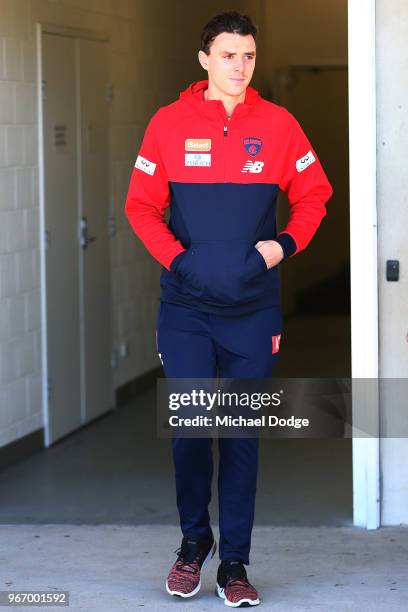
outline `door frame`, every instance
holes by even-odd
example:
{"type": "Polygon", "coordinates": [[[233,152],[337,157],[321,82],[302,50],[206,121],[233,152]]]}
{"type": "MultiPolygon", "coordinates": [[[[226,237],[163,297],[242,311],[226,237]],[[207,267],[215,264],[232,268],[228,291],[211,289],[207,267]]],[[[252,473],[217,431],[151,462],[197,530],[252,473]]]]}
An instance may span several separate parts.
{"type": "MultiPolygon", "coordinates": [[[[349,117],[350,191],[350,237],[352,379],[378,379],[379,370],[378,291],[377,218],[376,185],[376,107],[375,0],[348,1],[349,117]]],[[[377,426],[377,437],[353,437],[353,517],[355,525],[375,529],[381,525],[380,506],[380,466],[379,403],[378,392],[375,391],[370,413],[377,426]]],[[[38,128],[40,251],[42,388],[45,447],[49,446],[48,429],[48,397],[47,382],[48,374],[47,351],[45,263],[44,153],[42,144],[43,130],[42,99],[42,55],[41,40],[43,32],[102,40],[107,40],[107,36],[98,32],[69,28],[51,24],[37,23],[36,28],[37,52],[37,84],[38,128]]],[[[353,415],[359,412],[358,398],[353,397],[353,415]]]]}
{"type": "MultiPolygon", "coordinates": [[[[56,24],[37,22],[36,27],[37,88],[37,104],[38,112],[37,135],[38,168],[39,222],[40,268],[40,309],[41,331],[41,371],[42,405],[44,433],[44,445],[47,449],[51,443],[48,392],[48,378],[47,329],[46,275],[45,192],[45,173],[43,135],[44,128],[43,105],[43,75],[42,52],[42,35],[46,34],[105,42],[109,42],[109,36],[105,33],[91,30],[61,26],[56,24]]],[[[80,326],[83,327],[83,316],[80,312],[80,326]]],[[[84,393],[84,389],[81,381],[81,397],[84,393]]],[[[83,360],[82,351],[79,359],[83,360]]],[[[81,377],[83,368],[81,364],[81,377]]],[[[84,402],[81,401],[81,408],[84,402]]]]}
{"type": "MultiPolygon", "coordinates": [[[[380,411],[378,385],[379,364],[377,223],[376,180],[376,109],[375,0],[348,1],[348,63],[349,109],[350,247],[351,299],[351,360],[352,382],[352,465],[353,497],[353,522],[355,526],[377,529],[381,523],[380,452],[380,411]]],[[[278,98],[288,76],[288,70],[281,70],[276,73],[274,91],[278,98]]],[[[341,68],[341,64],[324,66],[319,64],[312,66],[304,65],[292,66],[291,69],[308,69],[341,68]]]]}
{"type": "Polygon", "coordinates": [[[379,370],[378,283],[376,172],[376,57],[375,53],[376,25],[375,0],[348,0],[349,107],[350,239],[352,375],[353,383],[353,421],[363,419],[368,406],[370,421],[375,430],[366,434],[353,428],[352,450],[353,466],[353,515],[354,525],[376,530],[381,525],[379,409],[378,378],[379,370]],[[361,384],[363,379],[369,384],[361,384]]]}

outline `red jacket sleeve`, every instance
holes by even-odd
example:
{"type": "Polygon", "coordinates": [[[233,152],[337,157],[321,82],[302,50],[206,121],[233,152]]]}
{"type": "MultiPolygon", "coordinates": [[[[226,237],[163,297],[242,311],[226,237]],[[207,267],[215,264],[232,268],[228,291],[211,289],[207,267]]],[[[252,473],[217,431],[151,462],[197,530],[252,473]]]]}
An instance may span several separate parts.
{"type": "Polygon", "coordinates": [[[143,140],[131,177],[125,205],[125,213],[132,228],[151,254],[155,258],[165,267],[169,270],[172,260],[179,254],[185,250],[181,243],[169,229],[164,217],[166,209],[169,205],[169,185],[157,138],[159,111],[149,121],[143,140]]]}
{"type": "Polygon", "coordinates": [[[279,186],[287,195],[290,206],[290,216],[285,229],[278,234],[277,241],[281,244],[286,257],[293,255],[304,249],[309,243],[317,230],[323,218],[326,214],[326,203],[332,195],[333,191],[316,154],[297,120],[289,112],[290,134],[286,151],[282,176],[279,186]]]}

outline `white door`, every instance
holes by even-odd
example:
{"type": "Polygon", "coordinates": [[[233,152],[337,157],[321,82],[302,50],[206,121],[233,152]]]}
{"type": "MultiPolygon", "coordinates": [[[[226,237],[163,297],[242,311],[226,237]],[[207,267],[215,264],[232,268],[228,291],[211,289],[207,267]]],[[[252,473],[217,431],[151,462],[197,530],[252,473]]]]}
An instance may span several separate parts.
{"type": "Polygon", "coordinates": [[[46,266],[47,340],[48,375],[48,425],[49,443],[78,427],[81,422],[80,377],[80,321],[79,298],[79,265],[77,188],[78,184],[77,161],[76,65],[76,44],[74,39],[45,34],[43,38],[43,121],[45,225],[47,235],[46,266]]]}
{"type": "Polygon", "coordinates": [[[85,398],[85,412],[87,421],[110,409],[114,403],[110,361],[111,339],[109,239],[108,230],[109,205],[108,198],[109,191],[108,142],[107,69],[106,43],[88,40],[80,40],[80,85],[82,160],[82,216],[86,224],[88,242],[86,247],[82,248],[83,262],[84,354],[85,398]]]}
{"type": "Polygon", "coordinates": [[[109,240],[108,231],[108,119],[106,95],[106,43],[50,34],[42,34],[44,183],[45,227],[48,243],[45,253],[46,266],[46,300],[48,381],[49,387],[46,427],[46,444],[50,444],[101,414],[114,407],[110,355],[111,340],[109,240]]]}

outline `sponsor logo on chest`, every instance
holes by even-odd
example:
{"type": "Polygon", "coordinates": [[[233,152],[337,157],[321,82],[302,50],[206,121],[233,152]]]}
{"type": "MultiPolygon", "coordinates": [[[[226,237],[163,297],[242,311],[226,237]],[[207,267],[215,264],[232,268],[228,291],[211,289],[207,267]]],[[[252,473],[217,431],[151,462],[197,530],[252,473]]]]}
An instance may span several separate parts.
{"type": "Polygon", "coordinates": [[[203,153],[185,153],[185,167],[211,167],[211,154],[203,153]]]}
{"type": "Polygon", "coordinates": [[[256,161],[248,160],[243,167],[241,171],[243,173],[261,173],[263,169],[264,165],[264,162],[260,161],[256,161]]]}
{"type": "Polygon", "coordinates": [[[187,138],[185,141],[185,151],[192,152],[207,152],[211,151],[211,139],[205,139],[187,138]]]}

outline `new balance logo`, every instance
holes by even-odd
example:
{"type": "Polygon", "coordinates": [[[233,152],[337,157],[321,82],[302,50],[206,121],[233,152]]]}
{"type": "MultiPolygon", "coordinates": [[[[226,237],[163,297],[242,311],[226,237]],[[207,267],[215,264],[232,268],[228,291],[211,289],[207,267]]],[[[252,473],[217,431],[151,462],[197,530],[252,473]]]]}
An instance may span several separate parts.
{"type": "Polygon", "coordinates": [[[248,160],[245,164],[241,171],[243,173],[248,173],[246,172],[254,173],[258,173],[262,172],[264,166],[264,162],[248,160]]]}

